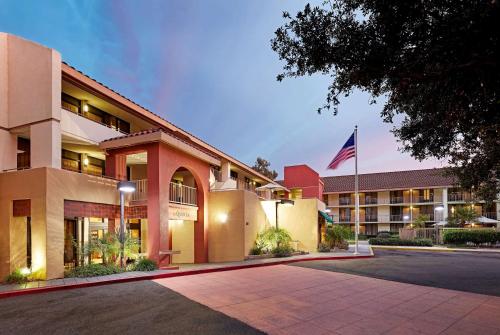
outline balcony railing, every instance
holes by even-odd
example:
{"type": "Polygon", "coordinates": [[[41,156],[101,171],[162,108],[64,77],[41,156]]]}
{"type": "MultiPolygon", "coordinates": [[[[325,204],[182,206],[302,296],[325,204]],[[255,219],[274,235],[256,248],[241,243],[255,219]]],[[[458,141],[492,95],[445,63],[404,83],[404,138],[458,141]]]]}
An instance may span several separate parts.
{"type": "Polygon", "coordinates": [[[371,197],[366,197],[365,200],[365,204],[368,205],[373,205],[378,203],[377,198],[371,197]]]}
{"type": "Polygon", "coordinates": [[[452,193],[448,194],[448,201],[462,201],[467,202],[472,200],[472,196],[471,198],[470,194],[456,193],[455,193],[452,193]]]}
{"type": "Polygon", "coordinates": [[[390,221],[403,221],[403,215],[401,214],[394,214],[390,215],[390,221]]]}
{"type": "Polygon", "coordinates": [[[394,204],[403,203],[404,200],[402,196],[391,196],[390,201],[391,204],[394,204]]]}
{"type": "Polygon", "coordinates": [[[184,185],[172,182],[170,182],[170,187],[169,198],[170,202],[180,204],[193,206],[197,206],[197,188],[184,185]]]}
{"type": "Polygon", "coordinates": [[[345,223],[353,222],[354,220],[354,218],[350,219],[352,218],[349,216],[341,216],[338,218],[338,222],[345,223]]]}
{"type": "Polygon", "coordinates": [[[351,200],[351,198],[339,198],[339,205],[349,205],[353,204],[351,200]]]}
{"type": "Polygon", "coordinates": [[[365,214],[365,222],[377,222],[378,218],[379,217],[375,214],[365,214]]]}
{"type": "Polygon", "coordinates": [[[147,199],[147,179],[144,179],[140,180],[136,180],[134,181],[136,185],[136,191],[132,193],[131,198],[131,200],[136,201],[148,200],[147,199]]]}
{"type": "Polygon", "coordinates": [[[434,201],[433,196],[428,197],[422,196],[418,196],[413,199],[413,202],[420,203],[427,203],[432,202],[434,201]]]}

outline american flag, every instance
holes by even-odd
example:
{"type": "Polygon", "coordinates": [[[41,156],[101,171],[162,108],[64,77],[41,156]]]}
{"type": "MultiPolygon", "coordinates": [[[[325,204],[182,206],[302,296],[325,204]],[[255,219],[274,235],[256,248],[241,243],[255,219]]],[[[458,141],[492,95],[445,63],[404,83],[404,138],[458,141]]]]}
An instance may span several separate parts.
{"type": "Polygon", "coordinates": [[[355,147],[354,133],[353,133],[338,153],[333,159],[327,167],[327,169],[332,169],[332,170],[337,168],[341,165],[340,164],[349,159],[355,157],[356,152],[355,147]]]}

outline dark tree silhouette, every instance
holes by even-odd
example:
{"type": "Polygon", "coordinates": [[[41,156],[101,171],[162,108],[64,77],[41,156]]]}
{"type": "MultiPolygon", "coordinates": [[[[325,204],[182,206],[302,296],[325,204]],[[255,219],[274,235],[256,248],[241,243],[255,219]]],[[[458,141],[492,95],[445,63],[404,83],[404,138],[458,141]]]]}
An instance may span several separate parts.
{"type": "Polygon", "coordinates": [[[252,168],[258,172],[264,175],[273,180],[278,176],[278,172],[274,171],[276,170],[271,170],[270,167],[271,163],[268,161],[260,157],[257,157],[256,161],[253,167],[252,168]]]}
{"type": "Polygon", "coordinates": [[[317,73],[332,76],[325,103],[318,111],[332,110],[337,115],[340,97],[347,96],[356,88],[370,93],[374,103],[379,96],[386,98],[381,114],[385,122],[394,123],[393,131],[400,142],[402,150],[421,160],[432,157],[449,160],[449,172],[455,174],[463,187],[473,188],[478,195],[488,200],[496,199],[499,192],[500,162],[500,43],[500,12],[498,0],[470,1],[450,0],[395,1],[333,0],[315,7],[308,5],[294,16],[284,12],[285,24],[278,29],[271,43],[273,49],[284,62],[284,72],[278,75],[279,82],[286,77],[298,77],[317,73]]]}

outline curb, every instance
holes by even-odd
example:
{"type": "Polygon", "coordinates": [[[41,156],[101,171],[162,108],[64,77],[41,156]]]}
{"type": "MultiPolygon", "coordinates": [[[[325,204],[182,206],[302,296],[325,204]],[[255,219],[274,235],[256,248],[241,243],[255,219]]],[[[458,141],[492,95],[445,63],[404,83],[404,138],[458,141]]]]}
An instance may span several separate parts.
{"type": "Polygon", "coordinates": [[[225,267],[194,270],[189,270],[176,273],[169,273],[153,275],[149,275],[138,277],[122,278],[100,281],[74,284],[64,285],[58,285],[46,287],[32,288],[17,290],[2,292],[0,292],[0,299],[18,296],[43,293],[48,292],[81,288],[131,282],[146,280],[151,280],[201,274],[236,270],[277,265],[283,265],[291,263],[306,261],[331,260],[366,259],[374,257],[372,251],[372,255],[354,256],[324,257],[319,257],[300,259],[287,260],[264,263],[241,265],[237,265],[225,267]]]}
{"type": "Polygon", "coordinates": [[[415,251],[430,252],[460,252],[483,253],[491,253],[495,254],[496,253],[500,254],[500,250],[476,249],[452,248],[445,248],[423,247],[414,247],[394,246],[390,246],[374,245],[370,247],[373,249],[397,250],[415,251]]]}

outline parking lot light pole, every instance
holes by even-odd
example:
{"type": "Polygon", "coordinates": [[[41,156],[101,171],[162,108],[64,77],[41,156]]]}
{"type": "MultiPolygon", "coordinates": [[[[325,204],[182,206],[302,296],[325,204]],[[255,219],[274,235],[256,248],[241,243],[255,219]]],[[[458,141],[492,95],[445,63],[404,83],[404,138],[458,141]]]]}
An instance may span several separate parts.
{"type": "Polygon", "coordinates": [[[117,186],[120,193],[120,231],[119,238],[121,246],[120,259],[120,265],[122,269],[124,265],[124,252],[125,234],[124,211],[124,197],[125,193],[132,193],[136,191],[136,186],[134,182],[128,181],[120,181],[117,186]]]}

